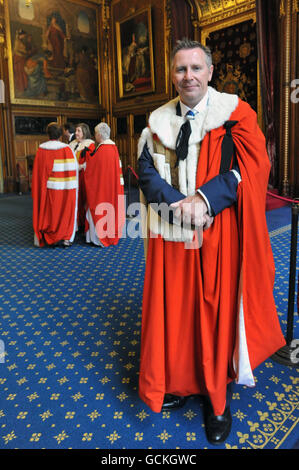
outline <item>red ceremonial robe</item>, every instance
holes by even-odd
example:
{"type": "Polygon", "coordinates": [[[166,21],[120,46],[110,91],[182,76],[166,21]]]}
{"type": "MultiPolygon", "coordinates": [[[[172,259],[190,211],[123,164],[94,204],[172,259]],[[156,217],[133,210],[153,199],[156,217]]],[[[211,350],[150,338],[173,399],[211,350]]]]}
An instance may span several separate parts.
{"type": "Polygon", "coordinates": [[[84,229],[85,225],[86,207],[86,194],[84,174],[83,168],[80,166],[85,164],[87,155],[93,147],[94,141],[90,139],[85,139],[80,142],[75,140],[70,143],[70,146],[73,150],[76,156],[78,162],[79,168],[79,180],[78,203],[78,212],[77,216],[78,228],[84,229]]]}
{"type": "Polygon", "coordinates": [[[33,217],[33,227],[35,235],[36,244],[43,247],[46,243],[50,245],[63,240],[73,241],[76,229],[77,205],[78,181],[78,166],[73,152],[68,145],[57,141],[49,141],[41,145],[37,151],[34,161],[32,179],[33,217]]]}
{"type": "MultiPolygon", "coordinates": [[[[229,119],[239,121],[232,129],[242,181],[238,186],[238,205],[227,208],[216,216],[212,225],[203,235],[203,244],[200,250],[185,249],[184,242],[164,241],[161,236],[149,238],[146,266],[142,315],[141,357],[139,386],[139,395],[153,411],[160,413],[165,393],[183,396],[198,394],[209,395],[216,416],[223,414],[225,408],[227,384],[233,380],[241,384],[254,385],[252,370],[285,344],[280,327],[273,296],[274,264],[265,216],[265,199],[270,165],[265,146],[265,139],[257,124],[256,115],[247,103],[240,101],[229,119]]],[[[202,140],[196,178],[196,189],[220,173],[221,143],[226,130],[221,126],[207,133],[202,140]]]]}
{"type": "MultiPolygon", "coordinates": [[[[93,155],[91,154],[95,147],[91,148],[91,152],[88,156],[84,174],[87,204],[87,213],[89,211],[92,218],[90,222],[95,230],[97,239],[105,246],[116,245],[120,239],[125,221],[124,194],[124,185],[121,166],[121,162],[117,148],[114,142],[108,139],[100,144],[93,155]]],[[[87,221],[85,230],[87,233],[90,228],[87,221]]]]}

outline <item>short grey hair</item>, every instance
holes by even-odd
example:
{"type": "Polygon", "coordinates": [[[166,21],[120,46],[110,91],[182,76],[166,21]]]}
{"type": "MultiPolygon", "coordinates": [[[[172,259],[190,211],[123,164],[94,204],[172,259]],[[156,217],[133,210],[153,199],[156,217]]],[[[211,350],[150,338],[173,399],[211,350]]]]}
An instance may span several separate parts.
{"type": "Polygon", "coordinates": [[[174,58],[178,51],[185,49],[192,49],[199,48],[203,50],[205,54],[207,66],[210,67],[212,64],[212,54],[211,49],[197,41],[188,39],[189,38],[183,38],[182,40],[178,40],[172,51],[171,56],[171,65],[172,67],[174,58]]]}
{"type": "Polygon", "coordinates": [[[111,138],[110,137],[111,130],[107,123],[103,122],[100,122],[95,128],[95,133],[99,133],[104,140],[111,138]]]}

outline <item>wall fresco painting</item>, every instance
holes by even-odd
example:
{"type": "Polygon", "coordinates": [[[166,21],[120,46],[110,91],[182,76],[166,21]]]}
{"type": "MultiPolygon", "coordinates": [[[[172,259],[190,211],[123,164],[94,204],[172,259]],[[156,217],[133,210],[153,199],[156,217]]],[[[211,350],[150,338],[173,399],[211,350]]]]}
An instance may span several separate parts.
{"type": "Polygon", "coordinates": [[[9,64],[11,79],[11,99],[12,103],[20,104],[83,107],[95,107],[100,103],[99,90],[97,12],[96,7],[88,6],[83,2],[76,2],[53,0],[34,0],[27,6],[28,2],[24,0],[11,0],[7,5],[8,32],[9,64]]]}

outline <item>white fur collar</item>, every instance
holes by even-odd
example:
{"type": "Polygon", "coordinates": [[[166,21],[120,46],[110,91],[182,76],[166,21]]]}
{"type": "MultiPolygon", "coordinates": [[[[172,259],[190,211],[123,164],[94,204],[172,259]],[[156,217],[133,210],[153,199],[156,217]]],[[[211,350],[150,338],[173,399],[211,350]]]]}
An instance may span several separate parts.
{"type": "MultiPolygon", "coordinates": [[[[221,126],[229,119],[231,114],[236,108],[238,104],[238,96],[225,93],[221,93],[208,86],[208,92],[209,96],[207,109],[197,114],[194,120],[190,121],[192,132],[189,140],[189,144],[195,144],[201,142],[208,132],[221,126]]],[[[177,97],[159,108],[152,112],[149,119],[149,125],[152,132],[157,135],[164,146],[171,149],[175,149],[177,136],[181,126],[185,122],[185,118],[176,115],[176,107],[179,97],[177,97]]]]}
{"type": "Polygon", "coordinates": [[[45,142],[40,145],[39,147],[43,149],[52,150],[57,150],[63,148],[68,147],[68,145],[60,141],[55,140],[52,140],[45,142]]]}
{"type": "Polygon", "coordinates": [[[101,145],[115,145],[115,142],[110,139],[107,139],[100,144],[101,145]]]}
{"type": "Polygon", "coordinates": [[[76,147],[76,152],[83,150],[85,147],[89,147],[90,145],[94,143],[94,141],[90,139],[86,139],[80,142],[79,142],[76,140],[75,140],[70,143],[70,147],[74,150],[76,147]]]}
{"type": "Polygon", "coordinates": [[[99,144],[97,144],[96,148],[96,152],[102,145],[116,145],[115,142],[114,142],[110,139],[106,139],[106,140],[102,142],[99,144]]]}

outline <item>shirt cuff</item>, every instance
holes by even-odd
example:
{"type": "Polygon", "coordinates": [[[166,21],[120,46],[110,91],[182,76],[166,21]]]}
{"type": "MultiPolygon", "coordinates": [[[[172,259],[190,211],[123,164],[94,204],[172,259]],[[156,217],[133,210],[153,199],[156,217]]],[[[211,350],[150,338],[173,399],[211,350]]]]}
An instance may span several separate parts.
{"type": "Polygon", "coordinates": [[[197,192],[201,195],[204,200],[206,204],[208,209],[208,213],[211,218],[212,216],[212,212],[209,201],[208,200],[204,193],[199,189],[197,189],[197,192]]]}
{"type": "Polygon", "coordinates": [[[240,173],[236,170],[235,169],[233,169],[229,171],[232,171],[236,178],[238,182],[238,184],[242,181],[240,173]]]}

